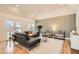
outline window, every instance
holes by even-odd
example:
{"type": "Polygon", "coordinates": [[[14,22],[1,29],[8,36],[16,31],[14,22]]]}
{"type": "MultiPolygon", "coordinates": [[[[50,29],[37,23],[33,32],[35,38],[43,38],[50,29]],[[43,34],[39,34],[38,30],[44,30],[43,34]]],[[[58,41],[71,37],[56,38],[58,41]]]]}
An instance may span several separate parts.
{"type": "Polygon", "coordinates": [[[12,20],[7,20],[6,24],[7,32],[7,39],[8,41],[9,37],[11,37],[13,29],[14,24],[12,20]]]}
{"type": "Polygon", "coordinates": [[[13,30],[13,25],[14,25],[12,20],[7,20],[7,29],[9,30],[13,30]]]}
{"type": "Polygon", "coordinates": [[[29,24],[28,27],[28,31],[30,31],[34,32],[35,30],[35,24],[29,24]]]}
{"type": "Polygon", "coordinates": [[[19,22],[16,22],[16,32],[21,32],[21,22],[17,21],[19,22]]]}

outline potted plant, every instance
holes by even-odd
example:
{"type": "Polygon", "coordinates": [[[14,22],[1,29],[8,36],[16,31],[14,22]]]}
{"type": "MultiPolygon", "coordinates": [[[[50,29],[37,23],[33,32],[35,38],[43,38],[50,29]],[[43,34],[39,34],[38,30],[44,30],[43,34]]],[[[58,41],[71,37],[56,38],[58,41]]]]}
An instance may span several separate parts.
{"type": "Polygon", "coordinates": [[[38,35],[40,35],[41,31],[41,30],[43,26],[39,25],[38,24],[37,30],[38,28],[38,35]]]}

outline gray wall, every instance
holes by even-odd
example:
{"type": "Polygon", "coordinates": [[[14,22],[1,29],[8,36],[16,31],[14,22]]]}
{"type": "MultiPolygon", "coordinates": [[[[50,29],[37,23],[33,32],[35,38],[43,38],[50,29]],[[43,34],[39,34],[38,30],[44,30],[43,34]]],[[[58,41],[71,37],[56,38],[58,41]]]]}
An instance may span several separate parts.
{"type": "Polygon", "coordinates": [[[52,27],[55,27],[56,28],[55,31],[60,31],[58,30],[62,31],[62,30],[66,31],[66,35],[69,36],[69,35],[72,30],[76,30],[76,15],[74,14],[70,15],[68,15],[56,17],[52,18],[39,20],[37,22],[37,26],[38,24],[43,26],[42,31],[47,31],[52,29],[52,27]]]}

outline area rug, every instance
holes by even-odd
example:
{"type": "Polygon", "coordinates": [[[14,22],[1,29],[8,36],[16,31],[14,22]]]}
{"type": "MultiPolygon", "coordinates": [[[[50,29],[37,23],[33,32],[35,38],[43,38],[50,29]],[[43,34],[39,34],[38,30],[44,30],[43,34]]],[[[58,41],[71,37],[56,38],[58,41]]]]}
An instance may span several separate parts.
{"type": "Polygon", "coordinates": [[[65,41],[56,39],[50,38],[49,39],[48,37],[47,42],[45,42],[42,40],[39,46],[38,46],[34,48],[29,52],[32,54],[60,54],[61,52],[61,51],[63,44],[63,42],[65,41]]]}

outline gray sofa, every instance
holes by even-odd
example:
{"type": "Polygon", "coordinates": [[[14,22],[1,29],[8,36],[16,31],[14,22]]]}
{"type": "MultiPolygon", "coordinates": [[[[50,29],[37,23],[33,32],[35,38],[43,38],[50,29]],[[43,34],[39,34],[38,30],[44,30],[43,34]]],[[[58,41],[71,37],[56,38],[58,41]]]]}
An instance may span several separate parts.
{"type": "Polygon", "coordinates": [[[41,39],[37,37],[29,37],[27,34],[23,33],[15,33],[14,35],[13,33],[14,41],[15,41],[19,43],[21,45],[28,48],[30,50],[38,44],[40,43],[41,39]]]}

